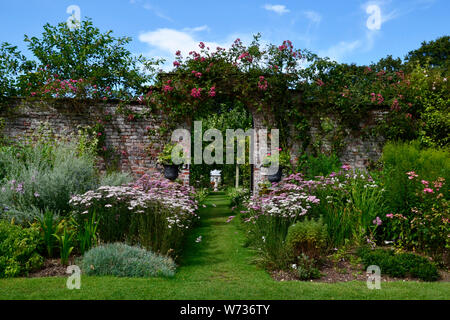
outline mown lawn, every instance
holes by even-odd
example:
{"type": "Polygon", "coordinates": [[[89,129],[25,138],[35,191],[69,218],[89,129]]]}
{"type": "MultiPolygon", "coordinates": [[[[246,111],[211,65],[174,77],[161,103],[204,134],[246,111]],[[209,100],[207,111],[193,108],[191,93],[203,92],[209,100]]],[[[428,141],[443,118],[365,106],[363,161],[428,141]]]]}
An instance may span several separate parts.
{"type": "Polygon", "coordinates": [[[174,299],[235,299],[240,300],[281,299],[410,299],[450,299],[450,283],[399,282],[381,283],[381,290],[369,290],[364,282],[352,282],[331,284],[294,281],[288,282],[279,282],[272,280],[268,274],[251,262],[254,256],[253,252],[242,246],[244,237],[235,222],[229,223],[225,222],[230,214],[227,197],[219,193],[209,196],[206,209],[201,209],[201,222],[188,238],[184,255],[177,275],[171,279],[146,279],[106,277],[82,277],[80,290],[70,290],[66,288],[66,278],[20,278],[0,280],[0,299],[174,299]],[[203,240],[197,244],[194,240],[201,235],[203,240]],[[218,207],[213,207],[213,202],[218,207]]]}

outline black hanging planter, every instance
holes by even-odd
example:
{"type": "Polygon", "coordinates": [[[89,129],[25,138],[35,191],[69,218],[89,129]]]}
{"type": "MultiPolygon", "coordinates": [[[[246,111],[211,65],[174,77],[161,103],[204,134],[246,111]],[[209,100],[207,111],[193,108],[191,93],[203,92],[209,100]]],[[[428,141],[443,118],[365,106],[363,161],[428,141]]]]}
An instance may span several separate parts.
{"type": "Polygon", "coordinates": [[[269,182],[273,183],[274,182],[278,182],[280,181],[282,177],[282,173],[283,169],[282,166],[279,166],[277,172],[275,174],[269,175],[267,177],[269,182]]]}
{"type": "Polygon", "coordinates": [[[163,165],[164,167],[164,174],[165,178],[166,178],[173,181],[174,180],[178,177],[179,171],[179,166],[177,165],[173,165],[173,164],[171,165],[163,165]]]}

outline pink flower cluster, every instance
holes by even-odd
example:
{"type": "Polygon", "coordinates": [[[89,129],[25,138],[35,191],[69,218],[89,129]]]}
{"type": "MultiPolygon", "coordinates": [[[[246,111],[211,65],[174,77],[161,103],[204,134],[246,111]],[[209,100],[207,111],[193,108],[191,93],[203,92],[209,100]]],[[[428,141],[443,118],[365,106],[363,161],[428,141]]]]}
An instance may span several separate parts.
{"type": "Polygon", "coordinates": [[[200,78],[201,78],[202,74],[203,73],[194,70],[192,72],[191,70],[191,75],[192,73],[195,77],[200,78]]]}
{"type": "Polygon", "coordinates": [[[202,88],[192,88],[191,92],[191,96],[195,98],[200,98],[201,96],[201,92],[202,88]]]}
{"type": "Polygon", "coordinates": [[[133,184],[121,186],[103,186],[94,191],[94,190],[89,191],[82,195],[77,195],[72,197],[69,203],[81,213],[87,213],[90,208],[100,205],[104,208],[114,210],[114,207],[125,207],[129,211],[125,214],[140,214],[147,210],[152,210],[159,208],[158,210],[164,210],[170,214],[167,220],[169,224],[169,228],[176,227],[184,229],[190,227],[194,218],[198,218],[196,212],[198,205],[194,196],[195,191],[193,187],[185,186],[168,180],[163,178],[158,174],[154,174],[153,176],[145,175],[133,184]]]}
{"type": "Polygon", "coordinates": [[[315,182],[304,180],[299,172],[298,174],[294,174],[284,179],[279,184],[273,184],[270,193],[259,196],[253,196],[247,204],[252,216],[245,221],[252,222],[261,215],[275,216],[277,217],[294,220],[301,216],[306,215],[313,205],[317,205],[321,200],[315,196],[310,194],[311,185],[315,182]]]}
{"type": "Polygon", "coordinates": [[[238,60],[246,60],[246,61],[251,63],[253,61],[253,57],[247,52],[245,52],[241,54],[238,58],[238,60]]]}
{"type": "Polygon", "coordinates": [[[399,111],[401,109],[399,103],[397,99],[394,99],[393,104],[392,102],[391,110],[399,111]]]}
{"type": "Polygon", "coordinates": [[[258,84],[258,88],[263,91],[267,90],[268,86],[268,83],[264,76],[260,76],[259,79],[258,84]]]}
{"type": "Polygon", "coordinates": [[[372,92],[370,95],[371,95],[371,101],[373,102],[378,101],[378,105],[379,104],[383,103],[384,99],[382,95],[380,93],[376,94],[372,92]]]}
{"type": "Polygon", "coordinates": [[[411,171],[406,173],[408,175],[408,179],[412,180],[413,179],[419,176],[413,171],[411,171]]]}
{"type": "Polygon", "coordinates": [[[163,88],[162,88],[165,93],[172,91],[174,88],[169,85],[164,85],[163,88]]]}

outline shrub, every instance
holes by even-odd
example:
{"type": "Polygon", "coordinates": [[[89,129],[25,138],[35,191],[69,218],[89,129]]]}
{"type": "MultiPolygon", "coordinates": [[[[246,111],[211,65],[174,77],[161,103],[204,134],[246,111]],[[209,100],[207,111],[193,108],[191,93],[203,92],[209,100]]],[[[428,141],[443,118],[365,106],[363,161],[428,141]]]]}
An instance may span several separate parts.
{"type": "Polygon", "coordinates": [[[17,225],[12,224],[4,220],[0,220],[0,278],[7,277],[12,277],[26,275],[30,272],[42,266],[43,262],[43,258],[37,253],[41,242],[38,228],[34,226],[27,228],[23,228],[17,225]]]}
{"type": "Polygon", "coordinates": [[[81,268],[84,274],[91,275],[104,276],[109,275],[123,277],[170,277],[174,276],[177,267],[171,258],[158,255],[138,247],[134,247],[121,243],[112,243],[93,248],[85,253],[81,261],[81,268]]]}
{"type": "Polygon", "coordinates": [[[230,188],[228,189],[227,190],[227,196],[229,197],[230,201],[230,205],[231,207],[235,207],[237,208],[241,206],[245,200],[247,200],[250,193],[248,189],[244,188],[230,188]]]}
{"type": "Polygon", "coordinates": [[[330,245],[337,247],[343,245],[347,241],[359,243],[365,242],[367,238],[371,239],[375,237],[376,230],[379,225],[380,217],[385,214],[384,192],[377,182],[376,183],[370,175],[356,171],[352,172],[348,166],[344,165],[342,170],[333,173],[325,177],[318,177],[318,180],[310,181],[310,193],[316,195],[320,200],[318,208],[315,212],[322,217],[324,222],[327,226],[330,245]]]}
{"type": "Polygon", "coordinates": [[[130,174],[126,173],[118,172],[110,172],[112,173],[105,174],[100,177],[100,181],[99,185],[102,186],[119,186],[128,184],[132,182],[133,178],[130,174]]]}
{"type": "Polygon", "coordinates": [[[316,266],[316,264],[315,260],[302,253],[301,255],[297,257],[297,264],[293,264],[292,267],[297,270],[296,271],[297,275],[301,281],[302,280],[317,279],[321,277],[322,275],[319,270],[316,266]]]}
{"type": "Polygon", "coordinates": [[[307,178],[312,179],[318,176],[325,176],[333,172],[340,171],[341,163],[339,159],[336,154],[328,155],[320,153],[316,156],[310,155],[305,155],[299,159],[299,163],[297,165],[297,171],[304,173],[307,178]]]}
{"type": "Polygon", "coordinates": [[[289,261],[289,257],[285,249],[284,243],[289,226],[311,211],[314,206],[317,206],[319,199],[308,193],[309,186],[309,182],[302,179],[300,174],[287,177],[280,184],[274,184],[268,192],[260,195],[254,195],[246,204],[248,211],[241,211],[242,217],[248,228],[249,243],[260,251],[263,264],[270,269],[283,269],[287,267],[289,261]]]}
{"type": "Polygon", "coordinates": [[[316,259],[326,250],[328,236],[326,226],[321,219],[316,221],[316,220],[306,218],[303,221],[297,222],[289,227],[285,242],[287,250],[293,255],[298,256],[304,254],[311,258],[316,259]]]}
{"type": "Polygon", "coordinates": [[[29,215],[28,213],[36,208],[42,211],[46,210],[59,211],[62,215],[67,214],[70,208],[69,203],[71,195],[81,193],[93,188],[97,185],[97,176],[94,157],[86,155],[82,156],[78,155],[74,144],[68,143],[62,143],[53,145],[40,141],[36,146],[27,145],[20,148],[18,153],[3,157],[4,164],[7,174],[2,184],[0,181],[0,202],[10,208],[10,213],[22,213],[23,218],[29,215]]]}
{"type": "MultiPolygon", "coordinates": [[[[408,143],[396,142],[389,142],[384,146],[381,161],[383,165],[382,179],[383,185],[389,197],[387,198],[390,211],[403,214],[409,212],[411,208],[410,201],[414,195],[415,189],[409,188],[407,172],[413,171],[423,179],[429,181],[433,181],[442,176],[447,182],[450,178],[450,159],[448,150],[431,148],[421,149],[419,142],[413,141],[408,143]]],[[[448,198],[448,190],[443,189],[442,191],[445,198],[448,198]]]]}
{"type": "Polygon", "coordinates": [[[198,188],[200,189],[196,189],[195,195],[195,199],[197,202],[197,204],[202,204],[206,199],[209,194],[209,189],[207,188],[198,188]]]}
{"type": "Polygon", "coordinates": [[[405,277],[408,275],[427,281],[435,281],[439,279],[439,275],[437,267],[426,258],[412,253],[402,253],[396,254],[391,250],[377,249],[373,250],[366,248],[361,248],[356,252],[361,258],[365,269],[370,265],[376,265],[380,267],[382,273],[401,278],[405,277]]]}
{"type": "Polygon", "coordinates": [[[444,195],[447,188],[445,179],[441,176],[434,181],[425,180],[413,171],[404,173],[408,178],[405,184],[405,188],[409,191],[407,202],[410,210],[403,212],[393,212],[386,214],[384,233],[390,239],[395,240],[397,246],[422,250],[433,255],[441,255],[450,248],[450,239],[448,235],[450,231],[450,211],[448,205],[448,201],[444,195]]]}

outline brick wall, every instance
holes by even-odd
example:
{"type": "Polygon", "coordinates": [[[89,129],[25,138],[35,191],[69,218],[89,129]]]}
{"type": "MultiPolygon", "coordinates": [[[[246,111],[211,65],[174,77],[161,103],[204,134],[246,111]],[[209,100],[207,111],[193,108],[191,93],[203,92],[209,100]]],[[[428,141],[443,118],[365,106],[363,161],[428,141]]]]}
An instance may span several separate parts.
{"type": "MultiPolygon", "coordinates": [[[[170,137],[160,137],[158,131],[164,115],[152,114],[142,119],[129,120],[126,116],[117,112],[118,104],[114,102],[99,103],[85,102],[76,104],[71,100],[58,100],[51,103],[31,102],[25,100],[17,99],[11,101],[10,107],[0,112],[0,118],[5,118],[5,125],[3,129],[3,135],[15,139],[32,136],[45,123],[57,136],[68,137],[77,131],[78,126],[94,125],[99,118],[103,121],[105,129],[105,142],[107,149],[116,151],[119,169],[130,172],[137,176],[162,170],[161,166],[156,163],[157,155],[170,137]],[[111,120],[105,121],[106,117],[111,120]]],[[[372,137],[366,137],[358,132],[340,128],[338,119],[331,116],[327,119],[333,123],[332,130],[325,133],[321,129],[320,117],[311,117],[310,122],[311,127],[309,133],[313,145],[317,145],[320,151],[326,152],[332,149],[333,141],[339,127],[343,146],[341,152],[341,162],[350,164],[354,168],[364,169],[370,160],[376,160],[380,157],[383,139],[372,137]]],[[[255,138],[255,160],[253,176],[253,190],[257,192],[259,183],[267,179],[261,167],[260,142],[255,138]]],[[[295,130],[291,129],[290,141],[293,146],[291,152],[293,160],[305,151],[302,147],[302,141],[298,139],[295,130]]],[[[265,128],[265,119],[273,123],[267,115],[255,110],[250,110],[253,116],[254,127],[256,130],[265,128]]],[[[184,166],[181,171],[179,177],[185,183],[189,183],[189,166],[184,166]]],[[[179,128],[190,129],[190,123],[188,118],[185,123],[178,125],[179,128]]],[[[383,116],[383,112],[374,111],[369,119],[383,116]]],[[[136,111],[141,110],[142,106],[138,104],[126,106],[136,111]]],[[[368,127],[367,119],[359,126],[368,127]]],[[[101,170],[105,168],[105,163],[100,161],[101,170]]]]}
{"type": "MultiPolygon", "coordinates": [[[[161,137],[158,132],[162,119],[162,115],[153,114],[141,119],[130,120],[125,116],[117,112],[118,104],[114,102],[101,103],[81,102],[75,104],[68,99],[50,103],[38,102],[27,102],[21,99],[11,100],[9,108],[0,112],[0,117],[4,118],[3,135],[13,139],[22,139],[26,137],[31,137],[41,128],[49,129],[58,137],[70,138],[71,134],[75,134],[80,126],[90,126],[95,125],[96,121],[101,120],[105,129],[105,146],[114,155],[110,161],[116,161],[119,168],[136,176],[162,170],[161,166],[156,163],[157,155],[161,150],[168,137],[161,137]]],[[[189,171],[185,167],[180,174],[180,178],[187,184],[189,180],[189,171]]],[[[138,111],[142,108],[139,104],[126,106],[133,110],[138,111]]],[[[106,164],[100,159],[100,169],[105,170],[106,164]]],[[[186,127],[185,124],[179,127],[186,127]]]]}

